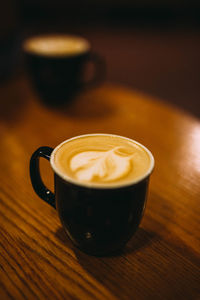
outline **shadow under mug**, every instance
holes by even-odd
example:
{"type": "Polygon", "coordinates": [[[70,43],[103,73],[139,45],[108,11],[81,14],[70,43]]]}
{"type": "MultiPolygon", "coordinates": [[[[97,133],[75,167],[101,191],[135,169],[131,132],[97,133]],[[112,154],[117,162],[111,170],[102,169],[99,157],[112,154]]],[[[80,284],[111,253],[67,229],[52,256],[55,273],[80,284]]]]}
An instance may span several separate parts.
{"type": "MultiPolygon", "coordinates": [[[[73,98],[80,91],[91,87],[97,85],[102,82],[105,76],[105,60],[99,55],[91,51],[91,47],[89,41],[81,37],[65,35],[58,35],[59,38],[68,39],[75,39],[79,42],[87,45],[84,49],[76,52],[75,50],[68,53],[59,53],[55,54],[37,50],[37,47],[33,49],[29,48],[27,45],[37,39],[44,39],[45,44],[45,39],[51,37],[51,35],[41,35],[27,38],[23,43],[23,50],[25,61],[25,65],[32,82],[42,101],[47,104],[54,106],[65,104],[73,98]],[[88,79],[89,80],[84,79],[84,74],[88,64],[93,64],[93,71],[92,78],[88,79]]],[[[53,34],[51,38],[55,38],[53,34]]]]}
{"type": "Polygon", "coordinates": [[[122,249],[138,228],[144,212],[146,202],[149,179],[154,166],[154,160],[152,155],[149,151],[151,158],[151,166],[149,172],[140,180],[132,184],[126,185],[121,187],[101,188],[84,186],[62,178],[54,169],[55,194],[50,191],[42,182],[39,169],[39,158],[42,157],[51,161],[50,159],[54,149],[49,147],[39,147],[33,154],[30,161],[30,174],[32,185],[37,195],[52,206],[57,209],[61,222],[67,234],[75,245],[82,251],[91,255],[100,256],[112,254],[122,249]]]}

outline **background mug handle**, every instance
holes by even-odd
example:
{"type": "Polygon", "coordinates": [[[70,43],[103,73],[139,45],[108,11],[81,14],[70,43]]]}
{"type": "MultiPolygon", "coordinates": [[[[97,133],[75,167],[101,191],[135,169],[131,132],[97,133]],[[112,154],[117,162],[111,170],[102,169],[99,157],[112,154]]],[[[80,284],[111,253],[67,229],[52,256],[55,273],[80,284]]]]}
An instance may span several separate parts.
{"type": "Polygon", "coordinates": [[[55,201],[55,196],[44,184],[41,178],[39,165],[39,161],[40,157],[42,157],[48,160],[50,160],[50,158],[51,154],[54,149],[49,147],[39,147],[32,155],[30,161],[30,176],[32,185],[34,190],[38,196],[53,207],[56,208],[55,201]]]}
{"type": "Polygon", "coordinates": [[[94,52],[90,52],[88,56],[86,62],[86,64],[90,62],[94,65],[94,70],[92,78],[86,81],[83,80],[81,84],[81,87],[84,89],[90,88],[91,87],[96,86],[102,82],[105,78],[106,70],[106,66],[105,61],[101,56],[94,52]]]}

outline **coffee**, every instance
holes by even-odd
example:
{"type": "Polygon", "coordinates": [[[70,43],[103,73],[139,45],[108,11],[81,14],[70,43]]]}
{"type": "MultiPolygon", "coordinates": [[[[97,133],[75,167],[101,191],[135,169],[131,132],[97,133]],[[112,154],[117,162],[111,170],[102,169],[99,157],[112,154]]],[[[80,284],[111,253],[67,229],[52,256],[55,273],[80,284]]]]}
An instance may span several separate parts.
{"type": "Polygon", "coordinates": [[[70,101],[79,93],[84,89],[97,85],[103,80],[105,73],[105,64],[103,59],[98,54],[93,52],[91,48],[90,42],[82,37],[64,34],[47,34],[45,35],[41,35],[29,37],[25,39],[22,46],[27,69],[29,73],[33,86],[38,93],[39,99],[43,101],[45,104],[53,106],[59,106],[65,104],[70,101]],[[89,79],[85,76],[88,63],[94,65],[93,73],[89,79]]]}
{"type": "Polygon", "coordinates": [[[129,139],[119,136],[104,134],[96,134],[92,135],[88,135],[71,139],[61,144],[54,152],[54,166],[57,172],[62,176],[84,185],[97,186],[108,186],[112,187],[131,183],[138,180],[148,173],[151,163],[151,159],[148,151],[141,145],[129,139]]]}
{"type": "Polygon", "coordinates": [[[30,174],[33,187],[38,196],[57,209],[62,224],[66,232],[76,246],[86,253],[94,255],[106,255],[117,251],[123,247],[136,231],[140,223],[145,210],[149,180],[152,171],[154,166],[154,158],[148,149],[140,144],[130,139],[124,137],[108,134],[90,134],[75,137],[63,142],[54,149],[47,147],[40,147],[33,154],[30,161],[30,174]],[[42,183],[39,167],[39,158],[42,157],[49,160],[54,172],[55,195],[42,183]]]}
{"type": "Polygon", "coordinates": [[[37,36],[27,39],[24,44],[24,50],[29,53],[47,56],[52,56],[56,57],[57,56],[61,57],[62,56],[66,56],[77,55],[88,51],[90,47],[89,43],[84,38],[67,35],[62,34],[64,35],[58,34],[60,35],[45,35],[37,36]]]}

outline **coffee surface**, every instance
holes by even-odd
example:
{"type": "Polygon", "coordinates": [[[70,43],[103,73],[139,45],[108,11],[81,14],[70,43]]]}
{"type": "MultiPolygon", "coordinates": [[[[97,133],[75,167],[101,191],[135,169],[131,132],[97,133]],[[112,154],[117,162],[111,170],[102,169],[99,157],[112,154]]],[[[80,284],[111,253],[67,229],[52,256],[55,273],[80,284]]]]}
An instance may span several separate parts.
{"type": "Polygon", "coordinates": [[[89,48],[89,43],[84,39],[80,37],[64,35],[43,35],[39,36],[38,36],[30,38],[25,41],[24,46],[25,51],[30,52],[35,54],[39,54],[49,56],[57,56],[74,55],[82,53],[88,50],[89,48]]]}
{"type": "Polygon", "coordinates": [[[144,148],[136,143],[127,139],[118,136],[106,135],[93,135],[89,136],[85,136],[70,140],[58,147],[54,155],[54,162],[57,169],[61,174],[79,182],[97,185],[110,185],[108,186],[130,183],[138,179],[148,172],[151,162],[150,156],[144,148]]]}

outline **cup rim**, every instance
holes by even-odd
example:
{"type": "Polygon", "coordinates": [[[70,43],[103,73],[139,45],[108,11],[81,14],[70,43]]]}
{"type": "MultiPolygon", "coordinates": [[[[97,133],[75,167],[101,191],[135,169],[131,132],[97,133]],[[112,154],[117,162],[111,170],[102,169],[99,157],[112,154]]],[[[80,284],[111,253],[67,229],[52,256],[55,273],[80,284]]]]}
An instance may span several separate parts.
{"type": "Polygon", "coordinates": [[[130,138],[119,135],[114,134],[100,133],[93,133],[91,134],[85,134],[73,137],[68,139],[64,141],[54,148],[53,152],[51,154],[50,159],[50,163],[53,170],[53,171],[65,181],[84,188],[97,189],[115,189],[122,188],[135,185],[142,181],[150,176],[153,171],[155,164],[154,156],[153,155],[147,147],[146,147],[142,144],[130,138]],[[109,185],[97,184],[93,184],[85,182],[85,183],[80,182],[79,180],[73,179],[67,175],[59,171],[55,164],[55,155],[59,148],[65,144],[66,143],[73,140],[84,137],[89,137],[91,136],[109,136],[118,137],[134,143],[136,144],[146,151],[146,152],[149,156],[150,160],[150,165],[147,171],[143,175],[136,179],[125,183],[109,185]]]}
{"type": "Polygon", "coordinates": [[[34,34],[27,37],[22,41],[22,48],[23,52],[29,55],[46,58],[56,59],[60,59],[67,58],[75,57],[83,55],[87,53],[91,50],[91,45],[89,41],[85,38],[81,36],[77,35],[70,34],[64,33],[43,33],[39,34],[34,34]],[[45,54],[41,52],[38,52],[33,50],[29,50],[27,47],[28,41],[33,40],[38,38],[42,38],[43,37],[60,37],[76,39],[84,43],[85,43],[85,48],[83,51],[67,54],[66,53],[60,54],[55,54],[57,55],[51,54],[45,54]]]}

